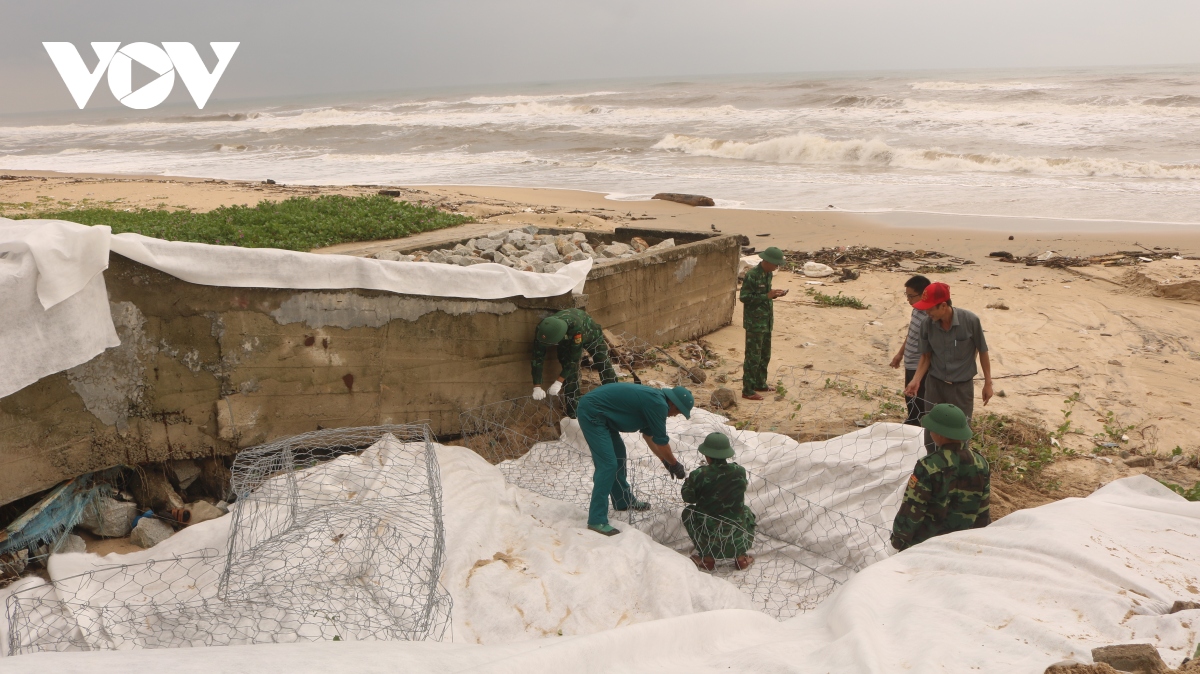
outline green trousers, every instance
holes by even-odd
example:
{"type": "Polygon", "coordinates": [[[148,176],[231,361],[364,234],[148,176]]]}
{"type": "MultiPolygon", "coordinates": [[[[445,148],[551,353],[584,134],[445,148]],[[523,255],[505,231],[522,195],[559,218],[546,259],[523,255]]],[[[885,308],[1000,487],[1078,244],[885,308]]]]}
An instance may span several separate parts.
{"type": "Polygon", "coordinates": [[[753,395],[755,391],[765,390],[767,386],[767,370],[771,355],[771,332],[746,332],[745,359],[743,369],[743,395],[753,395]]]}

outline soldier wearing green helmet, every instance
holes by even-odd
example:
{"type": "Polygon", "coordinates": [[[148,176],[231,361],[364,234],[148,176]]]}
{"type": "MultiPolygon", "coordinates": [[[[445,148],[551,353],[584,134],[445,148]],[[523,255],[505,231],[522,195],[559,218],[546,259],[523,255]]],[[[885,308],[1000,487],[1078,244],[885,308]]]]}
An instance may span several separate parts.
{"type": "Polygon", "coordinates": [[[775,290],[771,288],[773,272],[785,262],[782,251],[776,247],[770,247],[759,253],[760,263],[746,272],[739,297],[743,305],[743,326],[746,332],[745,359],[743,369],[743,398],[751,400],[762,400],[760,393],[773,390],[767,383],[767,369],[771,355],[771,335],[773,327],[773,300],[787,294],[787,289],[775,290]]]}
{"type": "Polygon", "coordinates": [[[936,447],[935,451],[918,461],[911,476],[899,511],[894,521],[891,545],[898,550],[903,550],[935,536],[957,531],[987,526],[990,522],[990,467],[986,459],[965,445],[972,435],[966,415],[955,405],[942,403],[935,406],[921,419],[921,425],[928,430],[936,447]]]}
{"type": "Polygon", "coordinates": [[[710,433],[697,450],[706,457],[707,464],[692,471],[685,480],[681,492],[682,501],[688,503],[682,514],[682,522],[697,551],[690,558],[699,568],[712,571],[718,559],[732,559],[738,569],[745,570],[755,559],[747,554],[755,538],[756,516],[744,502],[748,482],[747,471],[739,464],[731,462],[734,452],[728,436],[722,433],[710,433]]]}
{"type": "Polygon", "coordinates": [[[532,396],[535,400],[543,400],[548,392],[542,389],[545,357],[548,347],[555,346],[561,369],[560,377],[549,386],[548,395],[558,395],[561,389],[567,414],[574,418],[580,387],[580,365],[583,352],[587,351],[593,362],[601,367],[601,385],[617,382],[617,376],[610,359],[602,328],[582,309],[572,308],[560,311],[542,320],[537,328],[531,365],[534,388],[532,396]]]}

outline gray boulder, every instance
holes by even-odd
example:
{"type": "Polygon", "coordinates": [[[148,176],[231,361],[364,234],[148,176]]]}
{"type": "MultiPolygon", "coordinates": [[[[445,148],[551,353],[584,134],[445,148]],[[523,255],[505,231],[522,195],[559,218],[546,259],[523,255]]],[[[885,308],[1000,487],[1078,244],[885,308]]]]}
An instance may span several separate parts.
{"type": "Polygon", "coordinates": [[[164,522],[154,517],[143,517],[133,529],[130,535],[130,543],[146,549],[151,548],[173,535],[174,529],[164,522]]]}
{"type": "Polygon", "coordinates": [[[581,232],[575,232],[570,235],[570,241],[577,245],[584,243],[587,241],[586,235],[581,232]]]}
{"type": "Polygon", "coordinates": [[[58,541],[53,551],[54,554],[75,553],[86,552],[86,543],[82,537],[72,534],[67,534],[58,541]]]}
{"type": "Polygon", "coordinates": [[[429,253],[427,257],[429,262],[438,263],[448,263],[448,256],[443,250],[434,250],[429,253]]]}
{"type": "Polygon", "coordinates": [[[375,259],[387,261],[399,261],[401,256],[397,251],[386,250],[378,252],[373,256],[375,259]]]}
{"type": "Polygon", "coordinates": [[[510,243],[504,243],[498,250],[505,255],[509,257],[513,257],[518,255],[520,251],[517,247],[510,243]]]}
{"type": "Polygon", "coordinates": [[[79,526],[97,536],[110,538],[126,536],[131,532],[133,521],[139,513],[138,506],[133,503],[118,500],[105,496],[101,496],[92,500],[84,509],[78,525],[79,526]]]}
{"type": "Polygon", "coordinates": [[[195,461],[188,459],[182,460],[172,460],[167,462],[167,468],[180,490],[186,490],[201,475],[201,468],[195,461]]]}
{"type": "Polygon", "coordinates": [[[589,257],[595,257],[597,254],[591,245],[585,242],[580,242],[578,245],[579,249],[589,257]]]}
{"type": "Polygon", "coordinates": [[[603,248],[603,256],[610,258],[616,258],[629,253],[631,254],[633,251],[632,247],[625,243],[615,242],[603,248]]]}
{"type": "Polygon", "coordinates": [[[675,243],[673,238],[670,238],[650,247],[645,251],[650,253],[657,252],[675,247],[675,243]]]}
{"type": "Polygon", "coordinates": [[[481,251],[493,251],[500,247],[504,242],[500,240],[488,238],[483,238],[475,241],[476,248],[481,251]]]}

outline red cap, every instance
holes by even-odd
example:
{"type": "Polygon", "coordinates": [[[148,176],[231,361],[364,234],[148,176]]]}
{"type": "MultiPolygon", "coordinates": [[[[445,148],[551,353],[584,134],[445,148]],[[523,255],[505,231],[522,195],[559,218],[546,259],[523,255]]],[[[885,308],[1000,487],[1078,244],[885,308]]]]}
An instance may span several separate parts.
{"type": "Polygon", "coordinates": [[[950,300],[950,288],[946,283],[936,282],[930,284],[925,290],[920,300],[912,305],[913,308],[920,310],[927,310],[950,300]]]}

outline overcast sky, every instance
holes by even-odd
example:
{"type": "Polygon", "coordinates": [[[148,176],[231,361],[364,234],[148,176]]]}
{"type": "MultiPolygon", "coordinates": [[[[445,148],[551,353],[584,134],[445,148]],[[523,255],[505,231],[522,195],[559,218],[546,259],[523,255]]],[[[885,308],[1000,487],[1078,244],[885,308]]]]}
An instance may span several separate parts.
{"type": "MultiPolygon", "coordinates": [[[[782,72],[1184,64],[1200,64],[1200,0],[657,0],[368,0],[249,2],[245,0],[72,2],[0,0],[0,113],[77,109],[40,42],[73,41],[90,67],[95,61],[89,41],[193,41],[211,66],[213,58],[208,41],[237,41],[241,44],[209,105],[245,98],[417,89],[444,86],[630,77],[782,72]]],[[[88,108],[116,105],[103,80],[88,108]]],[[[171,100],[188,100],[178,81],[171,100]]]]}

